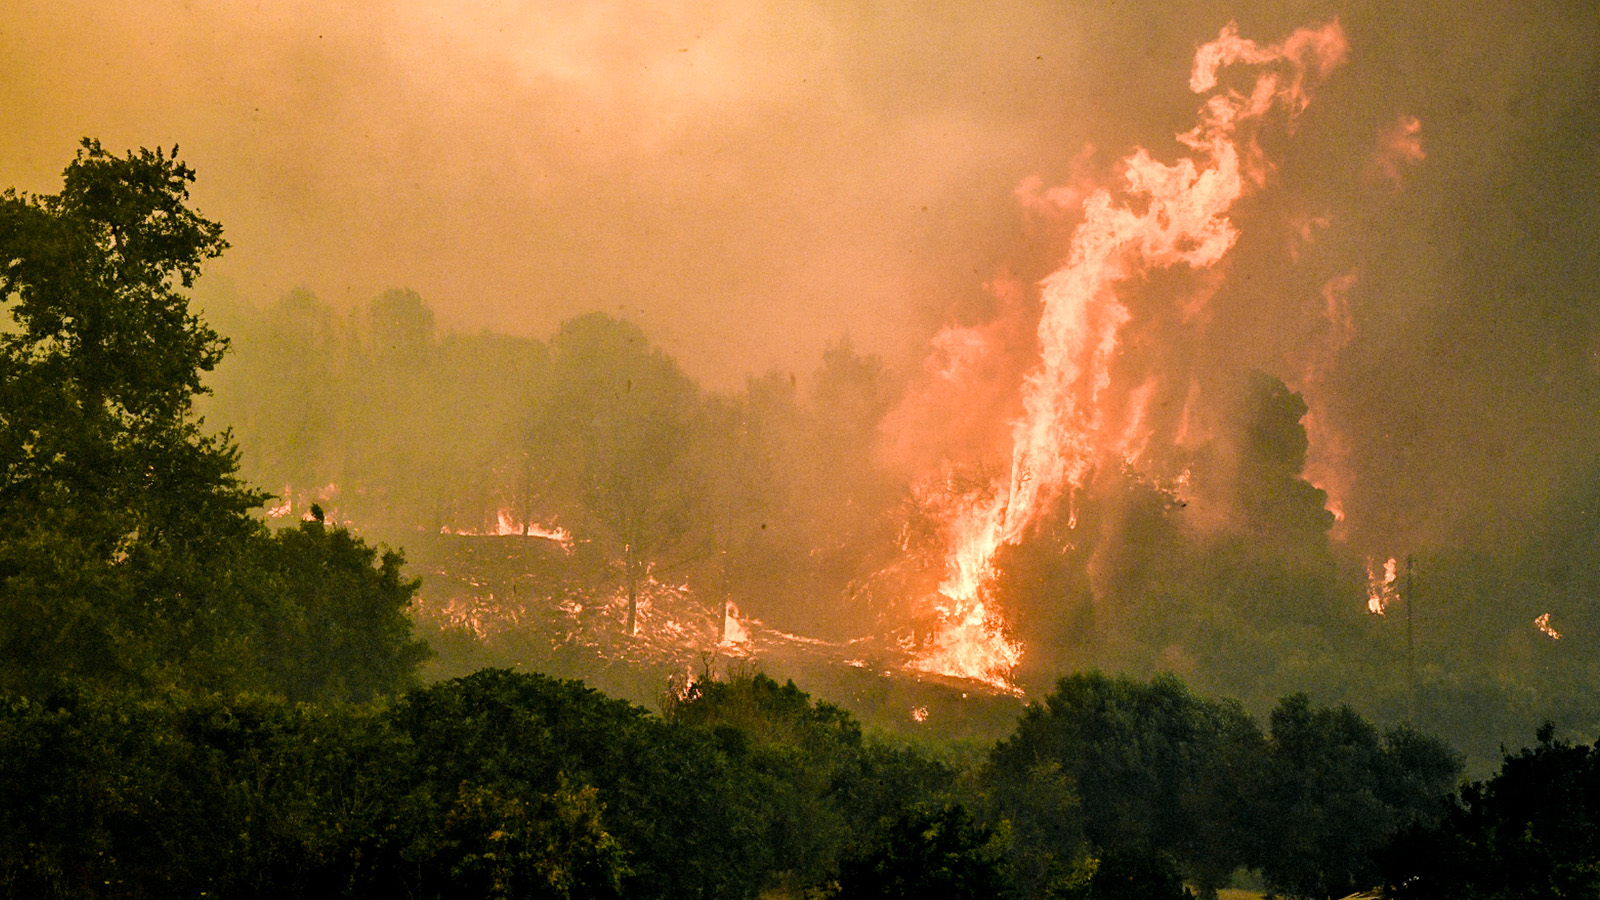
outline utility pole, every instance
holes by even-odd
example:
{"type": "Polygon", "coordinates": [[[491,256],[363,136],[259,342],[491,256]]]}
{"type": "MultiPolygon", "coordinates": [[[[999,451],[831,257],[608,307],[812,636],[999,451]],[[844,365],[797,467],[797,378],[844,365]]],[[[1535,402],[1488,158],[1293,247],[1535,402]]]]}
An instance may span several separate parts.
{"type": "Polygon", "coordinates": [[[1408,693],[1408,721],[1414,729],[1417,724],[1415,652],[1413,616],[1414,597],[1413,584],[1413,558],[1409,553],[1407,557],[1403,596],[1406,618],[1407,671],[1408,693]]]}

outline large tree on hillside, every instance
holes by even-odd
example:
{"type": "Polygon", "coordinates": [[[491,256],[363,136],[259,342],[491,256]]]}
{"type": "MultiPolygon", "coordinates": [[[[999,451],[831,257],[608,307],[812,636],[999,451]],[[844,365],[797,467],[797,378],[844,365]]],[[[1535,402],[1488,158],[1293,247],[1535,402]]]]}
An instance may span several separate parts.
{"type": "Polygon", "coordinates": [[[377,565],[374,552],[338,528],[273,535],[248,514],[265,497],[238,478],[238,454],[227,435],[206,435],[193,409],[204,375],[220,362],[227,343],[190,310],[187,294],[204,263],[225,249],[220,227],[187,206],[192,170],[161,149],[114,156],[86,139],[56,195],[0,194],[0,304],[11,317],[0,340],[0,694],[39,695],[65,680],[132,688],[182,684],[203,689],[260,688],[301,698],[366,697],[406,684],[425,649],[411,642],[403,611],[417,585],[399,578],[397,556],[377,565]]]}
{"type": "Polygon", "coordinates": [[[0,650],[7,689],[47,672],[115,671],[131,678],[158,657],[172,658],[231,628],[217,616],[216,589],[228,580],[233,553],[253,526],[245,512],[262,498],[236,479],[237,457],[227,440],[202,434],[191,407],[203,375],[219,363],[227,343],[190,312],[185,294],[204,263],[225,249],[220,226],[186,206],[193,171],[159,148],[116,157],[86,139],[56,195],[24,195],[8,190],[0,199],[0,297],[13,321],[0,341],[0,534],[0,650]]]}
{"type": "Polygon", "coordinates": [[[701,494],[690,450],[700,403],[698,389],[668,356],[651,347],[639,327],[595,312],[564,323],[550,345],[550,388],[532,412],[531,442],[540,467],[554,473],[553,481],[594,520],[614,557],[621,561],[628,605],[627,629],[636,631],[639,590],[651,566],[669,552],[689,550],[696,544],[690,530],[701,494]]]}

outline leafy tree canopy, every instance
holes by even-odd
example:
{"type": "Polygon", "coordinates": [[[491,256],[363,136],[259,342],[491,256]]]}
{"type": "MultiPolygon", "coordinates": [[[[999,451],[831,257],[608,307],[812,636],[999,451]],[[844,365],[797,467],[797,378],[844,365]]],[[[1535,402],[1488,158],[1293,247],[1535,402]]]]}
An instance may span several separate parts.
{"type": "Polygon", "coordinates": [[[420,657],[402,610],[416,587],[398,576],[398,556],[375,565],[375,552],[339,528],[273,536],[248,514],[266,497],[238,478],[238,454],[228,434],[206,434],[193,407],[205,374],[219,364],[228,343],[190,310],[188,295],[204,264],[225,250],[222,229],[187,205],[194,172],[171,152],[143,149],[118,157],[86,139],[54,195],[0,194],[0,300],[11,326],[0,330],[0,535],[0,692],[39,697],[66,680],[123,688],[263,689],[304,697],[363,697],[404,686],[420,657]]]}
{"type": "Polygon", "coordinates": [[[1542,900],[1546,898],[1593,897],[1600,893],[1600,746],[1582,746],[1555,739],[1553,727],[1547,724],[1538,731],[1536,746],[1505,755],[1500,771],[1493,778],[1463,786],[1439,821],[1414,823],[1388,843],[1379,856],[1386,896],[1402,900],[1542,900]]]}

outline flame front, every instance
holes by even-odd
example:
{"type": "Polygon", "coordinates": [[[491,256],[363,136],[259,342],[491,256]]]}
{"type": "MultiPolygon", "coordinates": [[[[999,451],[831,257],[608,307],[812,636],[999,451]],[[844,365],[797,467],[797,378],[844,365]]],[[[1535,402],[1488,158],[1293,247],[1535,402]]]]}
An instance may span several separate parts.
{"type": "Polygon", "coordinates": [[[1089,194],[1065,264],[1041,282],[1042,312],[1037,331],[1040,361],[1023,382],[1023,415],[1013,424],[1010,472],[979,499],[955,506],[945,523],[946,577],[932,601],[938,629],[911,665],[918,670],[986,681],[999,689],[1014,690],[1009,676],[1023,654],[986,593],[1000,547],[1018,542],[1058,500],[1068,501],[1100,463],[1116,456],[1133,463],[1144,450],[1142,411],[1153,382],[1146,381],[1122,407],[1133,412],[1114,417],[1105,407],[1120,330],[1131,316],[1118,294],[1120,284],[1157,269],[1186,265],[1199,271],[1215,265],[1232,248],[1238,233],[1225,214],[1244,193],[1265,183],[1267,166],[1255,141],[1242,128],[1277,108],[1292,117],[1306,108],[1308,86],[1342,62],[1348,46],[1338,23],[1297,31],[1281,44],[1266,47],[1240,38],[1232,24],[1197,52],[1189,86],[1197,93],[1210,93],[1195,128],[1177,137],[1193,154],[1170,165],[1156,161],[1142,148],[1123,160],[1121,202],[1106,188],[1089,194]],[[1249,91],[1217,90],[1219,69],[1239,63],[1263,67],[1249,91]]]}
{"type": "Polygon", "coordinates": [[[1398,576],[1397,560],[1393,556],[1384,563],[1380,574],[1370,558],[1367,563],[1368,585],[1368,609],[1371,614],[1384,615],[1387,608],[1399,595],[1397,580],[1398,576]]]}

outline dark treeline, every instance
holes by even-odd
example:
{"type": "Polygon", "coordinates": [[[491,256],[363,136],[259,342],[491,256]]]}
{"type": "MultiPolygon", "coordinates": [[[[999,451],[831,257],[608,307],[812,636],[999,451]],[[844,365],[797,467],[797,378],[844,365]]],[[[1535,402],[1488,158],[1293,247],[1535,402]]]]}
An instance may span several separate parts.
{"type": "Polygon", "coordinates": [[[660,718],[572,682],[486,669],[375,705],[296,704],[262,695],[126,697],[69,690],[8,702],[0,718],[3,759],[0,876],[10,896],[387,896],[530,897],[978,896],[1140,898],[1182,897],[1184,876],[1204,891],[1225,885],[1237,868],[1257,867],[1270,886],[1295,897],[1330,897],[1377,883],[1372,853],[1399,827],[1434,824],[1458,765],[1444,745],[1404,730],[1383,736],[1348,709],[1312,708],[1301,696],[1284,700],[1265,736],[1237,707],[1200,700],[1171,678],[1147,684],[1088,675],[1067,680],[987,757],[968,765],[870,737],[843,711],[758,674],[696,682],[667,702],[660,718]]]}
{"type": "MultiPolygon", "coordinates": [[[[405,612],[417,590],[398,553],[373,547],[338,522],[352,508],[390,509],[411,501],[358,479],[307,504],[308,520],[274,532],[251,514],[268,496],[248,486],[230,437],[201,429],[193,405],[227,343],[189,310],[185,289],[224,245],[219,227],[186,207],[191,170],[159,149],[115,157],[87,140],[56,195],[0,197],[0,294],[12,315],[0,351],[0,888],[7,896],[892,897],[1161,898],[1213,893],[1243,869],[1283,895],[1322,898],[1382,884],[1404,896],[1565,896],[1594,889],[1595,753],[1540,733],[1538,748],[1507,758],[1501,775],[1449,797],[1461,764],[1447,744],[1406,727],[1382,731],[1353,709],[1292,694],[1275,701],[1264,729],[1241,703],[1209,700],[1172,674],[1146,681],[1093,674],[1061,678],[1001,742],[966,754],[872,737],[845,711],[757,673],[706,674],[664,697],[660,716],[573,682],[496,668],[422,687],[417,670],[426,654],[405,612]]],[[[772,475],[775,438],[718,444],[749,432],[757,389],[733,401],[704,395],[633,328],[602,316],[571,321],[544,350],[538,389],[502,417],[530,454],[493,499],[585,529],[628,592],[674,553],[731,569],[755,557],[761,521],[803,523],[802,505],[845,506],[837,525],[882,528],[875,471],[801,470],[839,482],[826,497],[728,490],[772,475]],[[703,447],[747,447],[749,467],[718,483],[703,447]]],[[[827,355],[808,407],[781,378],[762,382],[797,434],[859,461],[885,403],[883,368],[842,345],[827,355]]],[[[438,349],[416,297],[397,293],[375,305],[371,328],[390,337],[344,377],[377,383],[438,349]]],[[[1240,488],[1259,508],[1305,509],[1295,478],[1292,397],[1264,385],[1287,449],[1260,486],[1240,488]]],[[[414,485],[432,485],[436,455],[372,441],[368,473],[416,467],[414,485]]],[[[812,544],[782,550],[812,578],[844,578],[812,544]]],[[[1151,545],[1161,547],[1161,495],[1133,485],[1123,515],[1149,501],[1151,545]]],[[[309,399],[336,380],[299,382],[309,399]]],[[[436,505],[440,528],[464,511],[436,505]]],[[[1035,558],[1045,582],[1062,572],[1035,558]]],[[[410,414],[402,403],[370,414],[410,414]]]]}
{"type": "Polygon", "coordinates": [[[41,699],[9,698],[0,713],[0,889],[8,896],[802,897],[988,897],[1159,900],[1211,895],[1240,876],[1285,897],[1329,898],[1384,885],[1393,897],[1558,897],[1596,888],[1597,751],[1550,741],[1507,759],[1502,775],[1450,797],[1460,762],[1443,743],[1404,728],[1383,733],[1347,707],[1317,707],[1298,694],[1281,701],[1265,731],[1235,704],[1202,700],[1172,676],[1145,683],[1090,674],[1066,679],[1022,719],[1014,735],[967,761],[867,736],[849,714],[759,674],[700,680],[667,699],[660,717],[571,681],[489,669],[375,704],[298,704],[265,695],[120,695],[60,689],[41,699]]]}

